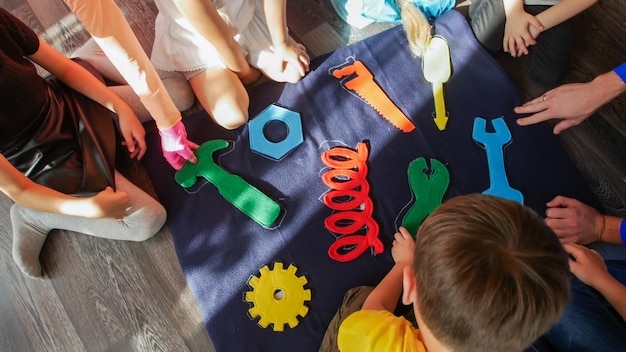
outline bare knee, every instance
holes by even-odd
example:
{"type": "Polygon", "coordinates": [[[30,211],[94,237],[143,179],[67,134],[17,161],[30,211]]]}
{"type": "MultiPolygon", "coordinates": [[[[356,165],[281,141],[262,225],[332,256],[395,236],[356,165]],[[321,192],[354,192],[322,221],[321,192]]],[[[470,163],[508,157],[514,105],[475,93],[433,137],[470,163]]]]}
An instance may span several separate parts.
{"type": "Polygon", "coordinates": [[[189,79],[189,82],[197,98],[206,111],[210,114],[213,120],[222,127],[230,130],[238,128],[248,121],[248,113],[249,99],[247,91],[235,73],[226,69],[218,67],[202,71],[189,79]]]}
{"type": "Polygon", "coordinates": [[[248,117],[247,108],[244,110],[239,104],[235,104],[232,102],[218,102],[214,108],[210,113],[215,122],[224,128],[230,130],[236,129],[244,124],[248,121],[248,117]]]}

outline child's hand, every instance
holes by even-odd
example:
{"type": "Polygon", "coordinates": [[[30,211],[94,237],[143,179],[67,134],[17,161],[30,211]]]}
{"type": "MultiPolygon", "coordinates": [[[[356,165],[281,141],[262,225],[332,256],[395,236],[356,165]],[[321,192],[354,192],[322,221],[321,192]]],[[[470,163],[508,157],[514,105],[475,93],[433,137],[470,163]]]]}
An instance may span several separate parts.
{"type": "Polygon", "coordinates": [[[142,158],[145,153],[147,148],[145,140],[145,129],[130,107],[125,104],[122,106],[116,106],[115,110],[118,116],[119,125],[120,131],[124,139],[122,143],[127,148],[131,158],[137,157],[138,160],[142,158]]]}
{"type": "Polygon", "coordinates": [[[411,265],[413,261],[414,255],[414,249],[415,243],[413,238],[406,228],[400,227],[398,232],[395,233],[394,237],[393,246],[391,250],[392,256],[396,264],[400,264],[411,265]]]}
{"type": "Polygon", "coordinates": [[[510,53],[512,57],[517,57],[529,54],[528,46],[537,44],[535,38],[544,27],[536,17],[529,14],[524,11],[520,11],[513,14],[507,15],[503,44],[503,51],[510,53]],[[534,29],[530,30],[532,26],[534,29]]]}
{"type": "Polygon", "coordinates": [[[187,139],[187,131],[181,119],[175,125],[168,129],[159,131],[161,139],[161,144],[163,155],[168,162],[174,169],[178,170],[182,168],[187,160],[193,163],[197,163],[197,157],[193,152],[199,148],[197,144],[187,139]]]}
{"type": "Polygon", "coordinates": [[[569,260],[570,271],[580,280],[591,287],[597,288],[597,287],[611,278],[603,258],[598,252],[578,244],[568,243],[563,245],[564,249],[574,258],[569,260]]]}
{"type": "Polygon", "coordinates": [[[288,65],[283,65],[285,70],[289,69],[289,67],[297,72],[301,79],[309,70],[310,59],[306,51],[306,49],[303,44],[298,43],[292,38],[288,36],[284,44],[274,46],[276,59],[281,62],[286,62],[288,65]]]}

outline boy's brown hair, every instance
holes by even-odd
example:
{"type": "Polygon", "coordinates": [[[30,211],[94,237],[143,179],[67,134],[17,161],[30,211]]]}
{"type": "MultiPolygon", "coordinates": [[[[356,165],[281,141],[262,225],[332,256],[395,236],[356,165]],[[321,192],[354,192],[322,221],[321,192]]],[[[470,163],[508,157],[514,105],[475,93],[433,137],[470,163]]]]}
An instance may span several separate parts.
{"type": "Polygon", "coordinates": [[[446,202],[425,219],[417,234],[413,268],[415,275],[418,310],[424,322],[439,342],[454,350],[463,351],[521,351],[549,329],[559,318],[567,303],[570,289],[570,274],[568,266],[568,257],[555,234],[533,210],[516,202],[480,194],[456,197],[446,202]]]}

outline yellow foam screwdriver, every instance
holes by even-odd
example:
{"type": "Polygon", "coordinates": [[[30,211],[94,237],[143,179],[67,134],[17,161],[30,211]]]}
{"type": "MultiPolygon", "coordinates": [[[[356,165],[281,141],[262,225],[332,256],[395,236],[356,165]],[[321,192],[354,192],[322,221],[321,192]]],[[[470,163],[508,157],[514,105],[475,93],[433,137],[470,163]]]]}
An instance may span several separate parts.
{"type": "Polygon", "coordinates": [[[435,107],[435,116],[434,120],[439,130],[445,130],[448,119],[444,98],[443,89],[443,83],[447,82],[451,74],[450,50],[446,40],[440,36],[434,36],[430,41],[423,57],[423,71],[426,80],[432,84],[435,107]]]}

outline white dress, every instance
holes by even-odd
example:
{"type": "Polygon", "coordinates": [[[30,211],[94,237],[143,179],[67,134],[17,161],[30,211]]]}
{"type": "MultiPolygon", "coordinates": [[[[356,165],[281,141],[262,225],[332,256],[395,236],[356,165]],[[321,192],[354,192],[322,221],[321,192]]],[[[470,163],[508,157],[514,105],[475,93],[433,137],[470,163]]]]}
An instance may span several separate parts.
{"type": "MultiPolygon", "coordinates": [[[[156,68],[166,71],[190,72],[215,67],[226,67],[222,61],[214,46],[202,36],[182,14],[172,0],[154,0],[159,10],[155,23],[155,39],[150,60],[156,68]]],[[[259,0],[214,0],[213,2],[222,18],[232,29],[233,38],[239,43],[250,65],[261,69],[265,67],[273,52],[271,38],[259,0]]]]}

